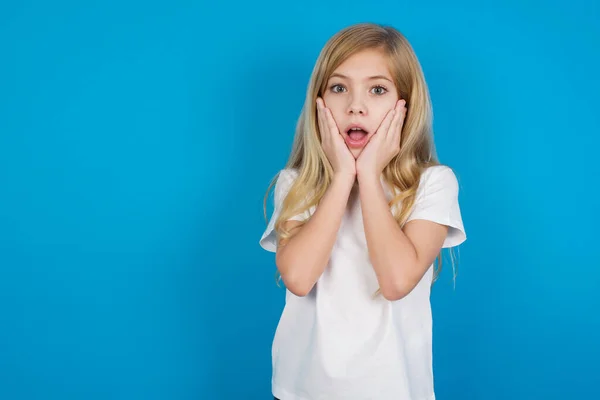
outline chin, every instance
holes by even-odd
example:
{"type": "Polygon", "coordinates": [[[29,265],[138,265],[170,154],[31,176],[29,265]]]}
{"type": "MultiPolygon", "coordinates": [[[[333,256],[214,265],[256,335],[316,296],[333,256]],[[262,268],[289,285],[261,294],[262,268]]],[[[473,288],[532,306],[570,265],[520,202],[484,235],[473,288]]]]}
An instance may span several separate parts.
{"type": "Polygon", "coordinates": [[[358,158],[360,155],[362,151],[362,148],[358,149],[351,149],[351,153],[354,157],[355,159],[359,159],[358,158]]]}

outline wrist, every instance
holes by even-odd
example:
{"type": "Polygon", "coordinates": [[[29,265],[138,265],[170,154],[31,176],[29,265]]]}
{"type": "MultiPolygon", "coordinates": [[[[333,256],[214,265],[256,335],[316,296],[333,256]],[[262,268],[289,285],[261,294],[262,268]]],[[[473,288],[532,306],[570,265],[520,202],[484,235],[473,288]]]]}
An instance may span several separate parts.
{"type": "Polygon", "coordinates": [[[362,182],[366,183],[375,182],[379,183],[380,179],[381,173],[379,173],[375,170],[360,170],[362,171],[357,170],[357,181],[358,179],[359,183],[362,182]]]}
{"type": "Polygon", "coordinates": [[[381,177],[374,174],[370,174],[368,175],[363,175],[357,179],[357,182],[361,196],[361,198],[370,197],[384,188],[383,184],[381,180],[381,177]]]}
{"type": "Polygon", "coordinates": [[[352,187],[354,184],[356,180],[356,175],[337,173],[333,175],[332,184],[334,184],[340,186],[347,186],[352,187]]]}

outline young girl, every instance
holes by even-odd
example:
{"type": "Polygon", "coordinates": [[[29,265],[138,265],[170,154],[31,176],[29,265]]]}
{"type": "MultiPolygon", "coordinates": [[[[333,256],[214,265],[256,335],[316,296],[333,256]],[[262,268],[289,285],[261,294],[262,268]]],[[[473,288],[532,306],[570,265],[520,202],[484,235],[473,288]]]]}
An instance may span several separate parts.
{"type": "Polygon", "coordinates": [[[442,249],[460,245],[466,238],[458,202],[458,184],[453,170],[437,161],[432,138],[432,114],[429,94],[419,62],[406,38],[394,28],[371,24],[358,24],[339,31],[324,47],[313,70],[289,161],[274,180],[274,211],[259,244],[265,249],[274,252],[277,269],[286,287],[286,303],[274,337],[272,349],[272,392],[276,399],[287,400],[430,400],[435,399],[432,370],[432,325],[429,299],[435,261],[442,249]]]}

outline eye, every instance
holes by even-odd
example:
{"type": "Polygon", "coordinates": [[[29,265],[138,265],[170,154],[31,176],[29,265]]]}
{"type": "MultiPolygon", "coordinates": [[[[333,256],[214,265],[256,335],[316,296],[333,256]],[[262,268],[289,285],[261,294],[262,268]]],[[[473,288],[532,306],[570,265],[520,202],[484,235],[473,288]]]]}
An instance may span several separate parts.
{"type": "Polygon", "coordinates": [[[335,93],[339,93],[346,89],[341,85],[339,84],[335,84],[330,87],[330,90],[335,93]]]}
{"type": "Polygon", "coordinates": [[[387,91],[387,90],[384,86],[378,85],[373,88],[374,91],[375,89],[375,94],[378,95],[382,95],[386,93],[387,91]]]}

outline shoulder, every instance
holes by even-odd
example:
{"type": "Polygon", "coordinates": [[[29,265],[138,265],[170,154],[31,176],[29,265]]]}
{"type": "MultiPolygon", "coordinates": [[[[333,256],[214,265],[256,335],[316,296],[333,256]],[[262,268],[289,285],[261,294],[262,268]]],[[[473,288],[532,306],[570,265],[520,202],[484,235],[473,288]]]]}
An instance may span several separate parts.
{"type": "Polygon", "coordinates": [[[449,166],[440,164],[441,165],[436,165],[423,168],[421,179],[437,178],[438,179],[456,179],[456,175],[453,169],[449,166]]]}
{"type": "Polygon", "coordinates": [[[422,172],[420,180],[420,188],[426,188],[432,186],[442,186],[450,188],[458,189],[458,179],[456,174],[452,168],[446,165],[436,165],[434,166],[426,167],[422,172]]]}
{"type": "Polygon", "coordinates": [[[278,176],[281,179],[295,179],[298,177],[299,173],[298,169],[289,167],[288,168],[284,168],[279,171],[278,176]]]}
{"type": "Polygon", "coordinates": [[[451,167],[444,165],[437,165],[427,167],[423,170],[420,179],[419,185],[417,189],[417,198],[420,199],[445,198],[452,199],[458,197],[459,185],[457,175],[451,167]]]}
{"type": "Polygon", "coordinates": [[[298,170],[294,168],[283,168],[277,173],[275,187],[275,194],[276,198],[280,198],[286,195],[290,189],[299,174],[298,170]]]}
{"type": "Polygon", "coordinates": [[[294,168],[284,168],[279,171],[277,175],[277,185],[281,187],[289,188],[292,184],[297,178],[299,174],[298,170],[294,168]]]}

